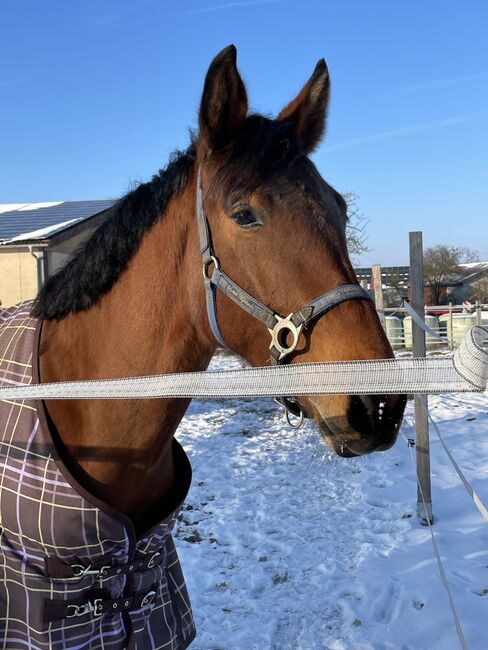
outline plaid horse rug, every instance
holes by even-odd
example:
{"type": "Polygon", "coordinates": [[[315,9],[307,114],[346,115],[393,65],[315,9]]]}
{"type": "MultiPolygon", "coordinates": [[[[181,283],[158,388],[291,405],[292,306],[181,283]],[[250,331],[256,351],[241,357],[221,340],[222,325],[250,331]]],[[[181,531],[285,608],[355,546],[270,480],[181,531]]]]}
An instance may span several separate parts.
{"type": "MultiPolygon", "coordinates": [[[[73,477],[57,453],[42,402],[0,400],[0,650],[122,650],[128,648],[135,650],[181,650],[189,646],[196,633],[187,591],[171,533],[178,511],[161,514],[161,521],[138,539],[130,520],[88,493],[73,477]]],[[[38,383],[38,345],[42,323],[30,317],[31,302],[0,310],[0,386],[38,383]]],[[[178,487],[178,501],[182,502],[190,486],[191,468],[184,452],[175,440],[174,455],[178,487]]]]}

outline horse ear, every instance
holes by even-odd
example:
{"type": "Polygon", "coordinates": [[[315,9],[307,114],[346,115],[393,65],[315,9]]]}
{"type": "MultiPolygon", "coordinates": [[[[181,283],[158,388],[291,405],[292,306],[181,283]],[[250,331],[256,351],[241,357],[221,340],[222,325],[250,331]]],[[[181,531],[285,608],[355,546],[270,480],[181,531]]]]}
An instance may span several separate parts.
{"type": "Polygon", "coordinates": [[[246,89],[237,69],[236,63],[237,51],[234,45],[230,45],[222,50],[212,61],[207,73],[204,86],[199,115],[200,134],[210,150],[219,150],[226,146],[232,139],[236,131],[245,119],[248,108],[246,89]]]}
{"type": "Polygon", "coordinates": [[[330,84],[327,66],[324,59],[319,59],[313,73],[296,98],[289,103],[280,113],[277,119],[279,121],[288,121],[305,153],[309,153],[316,147],[324,132],[328,105],[330,84]]]}

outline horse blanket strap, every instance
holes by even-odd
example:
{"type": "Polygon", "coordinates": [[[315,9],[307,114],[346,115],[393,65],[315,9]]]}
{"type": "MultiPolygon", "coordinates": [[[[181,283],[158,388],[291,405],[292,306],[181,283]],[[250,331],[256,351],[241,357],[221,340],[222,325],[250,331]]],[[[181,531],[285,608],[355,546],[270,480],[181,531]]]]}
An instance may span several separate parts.
{"type": "Polygon", "coordinates": [[[105,563],[96,565],[91,563],[86,563],[76,558],[69,560],[56,557],[49,557],[45,559],[46,574],[51,578],[65,579],[70,578],[80,578],[91,574],[101,581],[117,576],[122,576],[131,574],[142,570],[155,568],[163,562],[164,556],[161,552],[157,551],[141,559],[119,565],[112,566],[105,563]]]}
{"type": "Polygon", "coordinates": [[[76,599],[68,601],[56,599],[45,601],[43,611],[43,619],[46,623],[50,623],[64,619],[76,618],[88,615],[91,617],[99,617],[105,615],[115,615],[120,613],[152,607],[154,605],[156,597],[156,591],[152,589],[119,598],[107,598],[106,592],[93,590],[88,594],[76,599]]]}
{"type": "MultiPolygon", "coordinates": [[[[59,454],[43,401],[15,400],[0,399],[0,465],[2,469],[2,487],[0,497],[0,647],[6,649],[64,650],[77,648],[95,650],[153,650],[157,648],[185,650],[196,635],[190,602],[172,535],[179,510],[191,483],[191,469],[185,453],[176,441],[172,446],[175,469],[174,505],[155,514],[155,524],[139,536],[128,518],[94,496],[77,480],[59,454]]],[[[39,384],[38,351],[42,323],[30,316],[31,302],[16,307],[0,308],[0,387],[39,384]]]]}
{"type": "MultiPolygon", "coordinates": [[[[267,327],[271,337],[270,354],[272,364],[289,363],[289,356],[297,346],[302,330],[335,307],[349,300],[364,300],[373,301],[372,296],[358,284],[346,284],[329,290],[300,309],[284,317],[259,301],[243,289],[221,269],[219,260],[213,249],[210,229],[203,202],[202,176],[201,167],[199,167],[197,182],[197,216],[200,246],[202,256],[204,281],[208,319],[213,335],[222,347],[229,349],[221,332],[218,323],[216,293],[218,288],[244,310],[267,327]],[[287,341],[291,336],[291,342],[287,341]]],[[[300,425],[303,419],[303,412],[296,400],[284,397],[275,400],[287,410],[287,419],[290,424],[288,413],[300,416],[300,425]]]]}

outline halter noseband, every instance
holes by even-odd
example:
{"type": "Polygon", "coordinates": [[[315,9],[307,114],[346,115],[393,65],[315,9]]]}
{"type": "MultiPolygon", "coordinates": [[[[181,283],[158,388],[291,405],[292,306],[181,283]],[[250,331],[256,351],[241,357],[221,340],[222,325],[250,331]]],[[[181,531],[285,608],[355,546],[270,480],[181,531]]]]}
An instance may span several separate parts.
{"type": "MultiPolygon", "coordinates": [[[[271,364],[278,365],[290,362],[286,358],[296,349],[302,330],[340,304],[349,300],[373,300],[369,293],[357,284],[342,285],[326,292],[300,309],[284,317],[274,311],[246,292],[222,271],[219,260],[213,250],[210,230],[203,203],[202,179],[201,168],[199,166],[197,185],[197,217],[203,266],[203,271],[208,319],[213,334],[222,347],[230,349],[225,342],[219,328],[217,314],[216,290],[219,289],[243,309],[266,326],[271,336],[270,350],[271,364]],[[286,341],[291,334],[292,340],[289,346],[286,341]]],[[[289,418],[290,413],[298,417],[300,427],[304,416],[303,410],[295,399],[284,397],[275,400],[286,409],[287,422],[294,427],[289,418]]]]}

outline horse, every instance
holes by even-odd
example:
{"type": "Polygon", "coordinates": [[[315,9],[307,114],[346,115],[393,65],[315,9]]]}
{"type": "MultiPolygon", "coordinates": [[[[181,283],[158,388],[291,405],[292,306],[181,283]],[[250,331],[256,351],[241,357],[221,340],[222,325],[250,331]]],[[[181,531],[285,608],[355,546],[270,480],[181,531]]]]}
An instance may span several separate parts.
{"type": "MultiPolygon", "coordinates": [[[[213,59],[206,75],[199,111],[199,127],[186,150],[175,152],[166,167],[117,202],[101,225],[62,269],[47,279],[29,312],[38,329],[35,355],[36,381],[49,382],[204,370],[218,346],[225,345],[253,366],[278,363],[387,358],[394,356],[369,294],[360,288],[348,255],[346,238],[347,206],[341,194],[325,181],[309,157],[324,135],[330,86],[327,64],[322,58],[297,96],[275,118],[249,113],[246,88],[238,70],[236,48],[229,45],[213,59]]],[[[173,436],[190,402],[184,399],[129,400],[47,401],[39,405],[42,426],[49,432],[56,458],[70,484],[78,487],[88,501],[122,517],[139,541],[162,519],[175,512],[186,494],[189,471],[173,436]]],[[[363,396],[336,395],[281,399],[286,409],[313,419],[326,443],[341,457],[350,457],[390,448],[396,440],[406,401],[403,395],[363,396]]],[[[167,647],[186,648],[195,634],[191,632],[167,647]]],[[[73,603],[72,615],[90,617],[90,612],[73,603]]],[[[134,648],[155,647],[140,639],[134,648]]],[[[83,564],[77,575],[89,578],[83,564]]]]}

